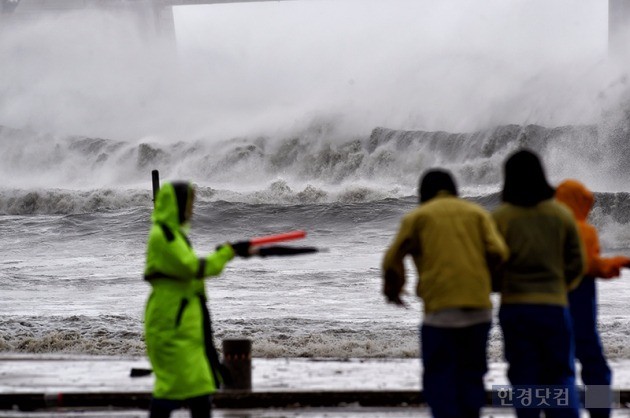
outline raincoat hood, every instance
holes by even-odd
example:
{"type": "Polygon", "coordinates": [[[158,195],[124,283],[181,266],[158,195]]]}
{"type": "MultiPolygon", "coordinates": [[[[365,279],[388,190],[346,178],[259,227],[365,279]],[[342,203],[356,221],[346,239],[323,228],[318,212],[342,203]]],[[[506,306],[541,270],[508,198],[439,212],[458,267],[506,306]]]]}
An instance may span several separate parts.
{"type": "Polygon", "coordinates": [[[594,194],[589,190],[580,182],[574,179],[570,179],[564,181],[557,186],[555,198],[569,207],[578,221],[585,221],[594,203],[594,194]]]}
{"type": "Polygon", "coordinates": [[[165,183],[159,190],[156,197],[155,207],[152,216],[153,223],[162,223],[174,229],[176,229],[188,221],[186,213],[188,207],[192,206],[193,192],[192,186],[188,183],[184,182],[174,182],[170,183],[165,183]]]}

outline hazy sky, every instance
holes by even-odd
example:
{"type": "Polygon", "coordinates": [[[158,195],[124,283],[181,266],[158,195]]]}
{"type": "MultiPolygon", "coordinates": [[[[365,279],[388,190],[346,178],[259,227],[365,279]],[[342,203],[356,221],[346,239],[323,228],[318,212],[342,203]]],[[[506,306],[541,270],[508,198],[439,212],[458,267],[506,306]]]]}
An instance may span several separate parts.
{"type": "Polygon", "coordinates": [[[177,38],[176,48],[139,32],[132,22],[112,15],[78,13],[25,25],[0,36],[0,94],[0,124],[128,139],[150,137],[186,140],[202,136],[281,134],[307,126],[313,121],[332,121],[354,132],[367,133],[377,125],[394,128],[461,131],[478,129],[504,123],[536,123],[551,125],[595,122],[605,105],[600,98],[614,82],[615,73],[607,63],[607,1],[600,0],[297,0],[291,1],[178,7],[174,9],[177,38]]]}
{"type": "Polygon", "coordinates": [[[441,47],[487,49],[493,52],[503,49],[544,49],[553,51],[557,48],[567,48],[572,51],[605,47],[607,32],[607,2],[599,0],[572,1],[568,0],[295,0],[291,1],[221,4],[178,7],[174,8],[179,39],[187,45],[210,48],[223,44],[229,44],[240,49],[253,50],[272,41],[281,47],[309,42],[311,46],[341,49],[345,46],[359,46],[369,38],[370,43],[380,39],[380,44],[411,42],[418,45],[413,49],[419,52],[441,47]]]}
{"type": "Polygon", "coordinates": [[[469,129],[510,119],[517,123],[538,120],[543,123],[586,117],[592,109],[567,108],[592,97],[580,97],[581,83],[588,84],[597,61],[605,58],[607,45],[607,2],[599,0],[576,1],[568,0],[310,0],[263,3],[249,3],[175,8],[177,32],[181,48],[191,59],[210,59],[209,75],[221,81],[222,86],[235,87],[235,104],[256,106],[274,97],[273,107],[321,106],[333,112],[353,108],[357,117],[401,127],[435,129],[469,129]]]}

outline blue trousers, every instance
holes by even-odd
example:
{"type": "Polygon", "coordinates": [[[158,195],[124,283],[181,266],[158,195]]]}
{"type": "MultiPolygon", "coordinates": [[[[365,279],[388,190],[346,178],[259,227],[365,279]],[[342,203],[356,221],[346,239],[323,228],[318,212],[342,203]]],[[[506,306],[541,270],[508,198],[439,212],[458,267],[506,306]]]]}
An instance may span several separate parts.
{"type": "Polygon", "coordinates": [[[483,378],[487,370],[486,349],[490,323],[484,323],[461,328],[447,328],[422,325],[420,331],[423,369],[422,385],[425,398],[431,409],[434,418],[478,418],[480,414],[480,409],[486,403],[483,378]]]}
{"type": "Polygon", "coordinates": [[[508,364],[508,377],[512,386],[542,387],[566,388],[567,394],[566,398],[567,406],[545,408],[540,400],[528,408],[516,408],[518,418],[540,417],[541,411],[545,411],[545,418],[579,418],[579,400],[575,380],[574,350],[573,333],[569,309],[561,306],[525,304],[507,304],[501,306],[499,313],[500,324],[503,332],[505,357],[508,364]]]}
{"type": "MultiPolygon", "coordinates": [[[[594,278],[585,276],[578,287],[569,293],[570,312],[573,321],[576,351],[576,356],[582,365],[581,376],[584,385],[611,386],[612,374],[605,357],[597,328],[597,302],[596,283],[594,278]]],[[[591,418],[606,418],[610,416],[610,408],[588,408],[591,418]]],[[[600,405],[601,399],[597,399],[600,405]]]]}

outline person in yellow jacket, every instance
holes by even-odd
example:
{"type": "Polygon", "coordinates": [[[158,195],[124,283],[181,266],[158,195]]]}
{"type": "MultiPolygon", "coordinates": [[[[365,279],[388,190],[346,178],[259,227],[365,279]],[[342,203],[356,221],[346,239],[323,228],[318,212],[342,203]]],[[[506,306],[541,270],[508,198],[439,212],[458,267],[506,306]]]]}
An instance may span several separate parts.
{"type": "Polygon", "coordinates": [[[147,247],[144,277],[151,286],[151,292],[146,304],[144,320],[145,339],[148,357],[155,375],[155,380],[149,418],[168,418],[173,410],[186,406],[190,409],[192,418],[207,418],[211,416],[211,394],[215,392],[218,385],[217,375],[211,364],[208,344],[212,344],[204,281],[206,277],[219,275],[227,263],[236,255],[248,258],[250,249],[248,242],[225,244],[209,255],[200,257],[196,255],[187,236],[188,225],[191,219],[194,199],[194,188],[187,182],[164,183],[157,193],[147,247]]]}
{"type": "Polygon", "coordinates": [[[600,254],[600,248],[597,231],[594,226],[588,223],[587,219],[595,201],[593,193],[580,182],[573,179],[569,179],[562,182],[557,186],[555,195],[557,200],[569,207],[575,216],[587,257],[587,271],[579,285],[569,293],[569,306],[574,328],[574,335],[576,347],[576,356],[581,364],[581,374],[582,380],[590,393],[591,405],[587,402],[585,406],[589,411],[591,418],[606,418],[610,416],[610,387],[612,379],[612,373],[605,357],[597,328],[597,295],[595,278],[609,279],[619,277],[621,273],[621,269],[630,267],[630,258],[624,256],[604,257],[600,254]]]}
{"type": "Polygon", "coordinates": [[[491,269],[508,259],[508,250],[489,213],[479,205],[460,198],[450,172],[435,168],[422,175],[419,189],[420,205],[403,217],[398,233],[383,258],[384,293],[388,301],[398,305],[404,304],[400,296],[405,280],[404,258],[408,255],[412,257],[418,273],[417,294],[424,302],[424,316],[420,331],[421,354],[423,367],[423,392],[435,418],[478,418],[485,401],[484,375],[487,371],[486,346],[492,318],[491,287],[491,269]]]}
{"type": "Polygon", "coordinates": [[[537,154],[524,148],[511,155],[505,162],[502,203],[492,214],[510,250],[510,259],[504,266],[498,280],[498,289],[501,294],[499,318],[504,340],[504,354],[509,367],[507,373],[515,395],[514,404],[518,418],[539,417],[543,410],[547,418],[564,417],[579,418],[579,402],[575,383],[573,329],[568,307],[568,291],[579,283],[585,266],[581,242],[574,217],[566,207],[554,199],[554,190],[547,181],[542,164],[537,154]],[[535,393],[530,397],[515,397],[520,393],[535,393]]]}

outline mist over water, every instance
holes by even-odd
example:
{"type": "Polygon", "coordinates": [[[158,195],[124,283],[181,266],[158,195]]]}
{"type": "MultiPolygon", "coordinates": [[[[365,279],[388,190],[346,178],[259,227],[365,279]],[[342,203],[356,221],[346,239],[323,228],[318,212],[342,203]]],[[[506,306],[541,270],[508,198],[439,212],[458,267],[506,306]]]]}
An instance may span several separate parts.
{"type": "Polygon", "coordinates": [[[341,114],[351,126],[386,126],[399,129],[470,131],[506,123],[557,125],[593,122],[600,113],[592,101],[599,91],[606,70],[601,64],[606,60],[607,8],[599,2],[571,3],[566,1],[544,2],[491,2],[363,1],[359,0],[212,6],[176,9],[177,16],[182,16],[181,39],[192,58],[193,65],[204,66],[202,57],[211,56],[237,66],[236,72],[217,66],[208,66],[209,74],[230,86],[244,87],[244,93],[236,89],[237,98],[251,98],[252,104],[274,97],[290,106],[297,105],[299,114],[341,114]],[[183,26],[184,17],[193,21],[196,31],[183,26]],[[217,54],[219,44],[227,47],[217,54]]]}
{"type": "Polygon", "coordinates": [[[237,136],[288,136],[322,120],[335,122],[344,133],[366,135],[377,125],[395,129],[460,132],[480,130],[506,124],[557,126],[599,122],[603,108],[615,105],[602,96],[621,71],[607,59],[607,6],[601,2],[537,1],[432,1],[320,0],[314,1],[226,4],[174,8],[177,42],[144,34],[131,18],[111,12],[83,11],[14,25],[0,37],[3,73],[0,77],[0,124],[15,128],[32,128],[39,131],[134,141],[144,139],[178,141],[228,139],[237,136]]]}

